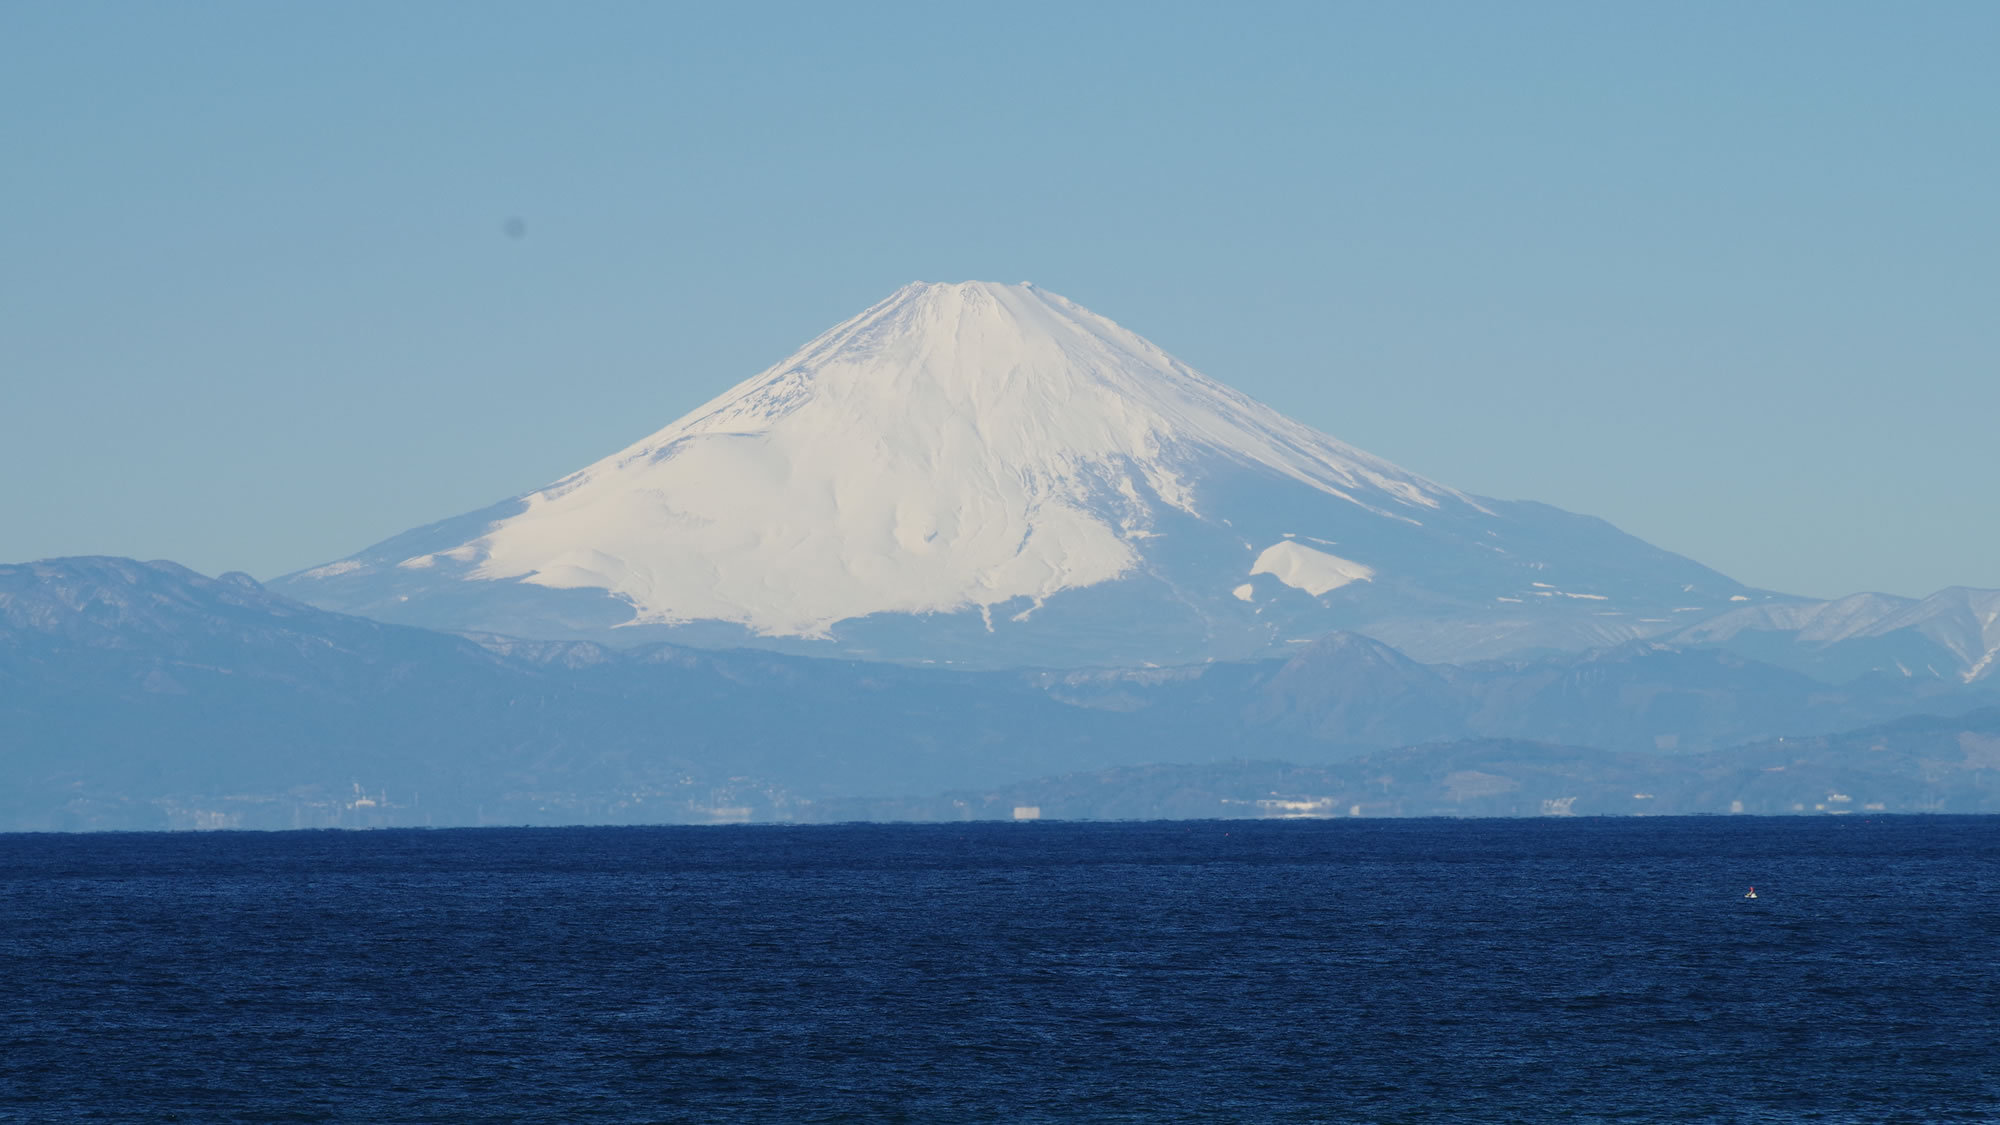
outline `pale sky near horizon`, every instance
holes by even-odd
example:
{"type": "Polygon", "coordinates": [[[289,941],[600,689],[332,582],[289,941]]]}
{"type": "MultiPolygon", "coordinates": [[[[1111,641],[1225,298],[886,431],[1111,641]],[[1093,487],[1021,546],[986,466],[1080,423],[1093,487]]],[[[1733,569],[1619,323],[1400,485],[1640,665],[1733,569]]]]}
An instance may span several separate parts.
{"type": "Polygon", "coordinates": [[[269,578],[540,486],[658,428],[911,280],[1029,280],[1076,300],[1299,420],[1461,490],[1584,511],[1755,585],[1813,595],[2000,585],[2000,453],[2000,6],[1992,3],[1017,5],[0,3],[0,474],[0,562],[85,552],[130,555],[269,578]]]}

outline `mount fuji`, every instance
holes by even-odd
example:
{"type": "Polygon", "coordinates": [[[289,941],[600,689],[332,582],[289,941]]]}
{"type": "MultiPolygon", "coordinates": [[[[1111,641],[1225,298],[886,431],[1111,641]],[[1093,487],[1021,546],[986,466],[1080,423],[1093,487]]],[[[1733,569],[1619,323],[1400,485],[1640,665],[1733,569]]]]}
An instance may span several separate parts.
{"type": "Polygon", "coordinates": [[[1283,653],[1337,628],[1372,636],[1423,660],[1474,660],[1527,649],[1579,649],[1671,632],[1735,608],[1797,600],[1756,590],[1590,518],[1536,503],[1487,499],[1436,483],[1294,421],[1190,368],[1145,339],[1065,298],[1027,284],[912,284],[667,427],[546,487],[276,580],[274,589],[321,607],[412,625],[533,637],[760,647],[898,661],[1058,667],[1185,663],[1283,653]]]}

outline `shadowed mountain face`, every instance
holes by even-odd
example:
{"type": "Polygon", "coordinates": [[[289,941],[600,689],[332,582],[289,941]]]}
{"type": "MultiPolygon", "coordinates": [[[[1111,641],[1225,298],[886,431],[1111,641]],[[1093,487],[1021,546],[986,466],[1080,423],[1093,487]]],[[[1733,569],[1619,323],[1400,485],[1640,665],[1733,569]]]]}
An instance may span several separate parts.
{"type": "Polygon", "coordinates": [[[1334,629],[1367,633],[1423,660],[1469,660],[1533,649],[1581,649],[1656,634],[1743,604],[1789,604],[1587,518],[1539,504],[1478,498],[1422,477],[1304,426],[1190,369],[1140,336],[1033,285],[912,284],[680,420],[544,489],[411,532],[273,583],[283,593],[327,608],[428,627],[631,645],[660,641],[993,668],[1163,665],[1281,655],[1334,629]]]}
{"type": "MultiPolygon", "coordinates": [[[[88,557],[0,567],[0,828],[295,826],[386,823],[560,823],[804,819],[825,815],[829,800],[873,795],[907,801],[954,788],[1153,763],[1282,758],[1317,764],[1447,739],[1496,738],[1589,746],[1646,761],[1719,752],[1736,743],[1826,734],[1914,711],[1957,714],[1997,700],[1988,683],[1873,676],[1840,687],[1732,655],[1639,642],[1593,653],[1459,667],[1422,665],[1369,638],[1333,633],[1286,659],[1133,670],[963,671],[658,645],[618,650],[592,643],[442,634],[321,611],[273,594],[242,575],[208,579],[172,564],[88,557]]],[[[1467,776],[1454,785],[1468,800],[1481,783],[1467,776]]]]}
{"type": "Polygon", "coordinates": [[[1320,639],[1278,667],[1254,689],[1242,713],[1250,724],[1321,741],[1391,745],[1453,737],[1464,733],[1472,701],[1436,670],[1411,660],[1380,642],[1353,634],[1335,633],[1320,639]]]}

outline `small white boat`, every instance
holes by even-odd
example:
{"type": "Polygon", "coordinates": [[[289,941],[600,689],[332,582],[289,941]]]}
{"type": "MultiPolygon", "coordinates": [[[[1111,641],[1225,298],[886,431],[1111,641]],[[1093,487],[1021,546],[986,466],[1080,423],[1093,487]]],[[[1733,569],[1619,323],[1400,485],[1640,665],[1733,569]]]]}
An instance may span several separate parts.
{"type": "Polygon", "coordinates": [[[1751,886],[1743,897],[1747,899],[1756,899],[1758,896],[1755,890],[1754,886],[1751,886]]]}

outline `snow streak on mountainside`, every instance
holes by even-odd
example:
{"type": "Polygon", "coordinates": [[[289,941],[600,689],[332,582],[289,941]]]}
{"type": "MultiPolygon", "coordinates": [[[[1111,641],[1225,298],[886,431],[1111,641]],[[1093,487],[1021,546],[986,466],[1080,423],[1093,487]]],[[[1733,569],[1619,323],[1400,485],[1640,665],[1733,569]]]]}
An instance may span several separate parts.
{"type": "Polygon", "coordinates": [[[1489,655],[1521,647],[1601,644],[1689,623],[1673,614],[1722,608],[1749,595],[1724,577],[1590,520],[1537,505],[1483,500],[1440,485],[1298,423],[1196,372],[1130,331],[1034,285],[912,284],[664,429],[547,487],[496,507],[408,533],[350,558],[279,580],[287,593],[332,608],[447,628],[613,639],[611,629],[710,643],[829,641],[850,652],[892,658],[1060,664],[1219,658],[1281,648],[1332,628],[1370,628],[1427,657],[1489,655]]]}

